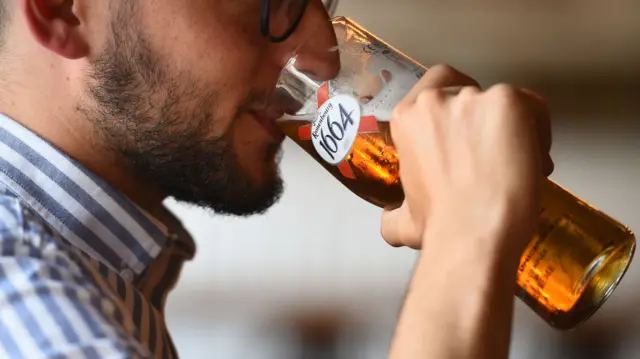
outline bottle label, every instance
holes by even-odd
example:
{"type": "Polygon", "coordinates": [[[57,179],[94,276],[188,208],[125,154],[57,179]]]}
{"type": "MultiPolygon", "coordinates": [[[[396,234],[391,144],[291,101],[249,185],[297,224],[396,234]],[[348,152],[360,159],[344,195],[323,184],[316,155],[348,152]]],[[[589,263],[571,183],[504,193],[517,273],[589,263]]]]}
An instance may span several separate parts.
{"type": "Polygon", "coordinates": [[[311,136],[312,142],[316,150],[323,160],[333,165],[339,165],[347,156],[350,152],[356,138],[360,126],[361,114],[361,110],[359,102],[353,97],[345,94],[340,94],[326,100],[319,108],[316,119],[311,126],[311,136]]]}

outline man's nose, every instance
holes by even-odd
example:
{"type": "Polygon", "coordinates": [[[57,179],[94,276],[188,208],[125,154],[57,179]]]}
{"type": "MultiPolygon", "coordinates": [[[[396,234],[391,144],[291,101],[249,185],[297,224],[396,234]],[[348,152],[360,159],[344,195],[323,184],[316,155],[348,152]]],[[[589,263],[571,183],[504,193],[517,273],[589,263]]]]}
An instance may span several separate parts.
{"type": "Polygon", "coordinates": [[[340,63],[339,52],[335,48],[337,45],[337,40],[331,23],[328,20],[316,29],[309,39],[301,46],[298,52],[295,65],[297,69],[316,81],[325,81],[336,77],[340,69],[340,63]]]}
{"type": "Polygon", "coordinates": [[[320,0],[312,0],[295,34],[291,40],[297,42],[295,45],[297,49],[295,66],[297,70],[305,74],[309,77],[317,81],[325,81],[336,77],[340,69],[340,64],[339,51],[333,50],[338,44],[335,32],[328,13],[324,6],[320,0]]]}

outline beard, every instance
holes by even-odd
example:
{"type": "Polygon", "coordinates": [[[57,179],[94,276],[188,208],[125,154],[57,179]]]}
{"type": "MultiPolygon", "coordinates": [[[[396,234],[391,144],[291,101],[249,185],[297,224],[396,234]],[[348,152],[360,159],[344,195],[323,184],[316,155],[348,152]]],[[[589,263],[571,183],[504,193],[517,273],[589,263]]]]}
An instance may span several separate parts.
{"type": "MultiPolygon", "coordinates": [[[[283,190],[283,183],[276,166],[267,165],[269,161],[278,160],[278,144],[266,150],[264,172],[258,184],[242,169],[232,145],[233,125],[220,136],[213,138],[209,135],[216,124],[216,106],[217,92],[186,73],[170,73],[160,57],[153,53],[134,19],[136,2],[121,2],[122,6],[112,20],[112,38],[99,58],[93,62],[90,73],[89,102],[78,107],[90,122],[100,138],[139,182],[149,182],[176,200],[211,209],[219,214],[244,215],[263,213],[279,199],[283,190]]],[[[238,113],[260,96],[250,93],[238,113]]]]}

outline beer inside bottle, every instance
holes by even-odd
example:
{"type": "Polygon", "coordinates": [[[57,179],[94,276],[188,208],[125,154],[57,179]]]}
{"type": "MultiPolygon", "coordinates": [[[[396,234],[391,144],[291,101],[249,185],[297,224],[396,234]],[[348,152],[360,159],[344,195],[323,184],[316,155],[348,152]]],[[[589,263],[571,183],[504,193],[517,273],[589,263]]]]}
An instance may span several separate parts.
{"type": "MultiPolygon", "coordinates": [[[[377,60],[384,68],[375,70],[349,58],[364,53],[352,50],[339,53],[343,67],[338,78],[323,83],[312,80],[295,69],[295,58],[288,64],[280,81],[279,91],[285,90],[289,101],[297,102],[297,115],[283,118],[277,122],[287,136],[294,141],[345,186],[363,199],[379,207],[396,207],[403,201],[404,195],[400,179],[398,155],[392,142],[389,123],[393,106],[409,89],[406,76],[400,87],[394,88],[390,79],[402,79],[402,75],[420,77],[421,66],[375,37],[348,18],[333,19],[339,45],[344,50],[352,42],[369,49],[366,61],[377,60]],[[360,70],[365,69],[367,85],[355,84],[357,72],[344,67],[355,63],[360,70]],[[392,69],[399,61],[403,72],[392,69]],[[374,88],[369,94],[362,88],[374,88]],[[379,75],[375,78],[369,76],[372,72],[379,75]]],[[[607,300],[625,273],[635,252],[635,237],[628,228],[551,181],[546,179],[543,187],[537,232],[522,255],[517,272],[517,296],[553,327],[564,330],[575,328],[593,314],[607,300]]]]}

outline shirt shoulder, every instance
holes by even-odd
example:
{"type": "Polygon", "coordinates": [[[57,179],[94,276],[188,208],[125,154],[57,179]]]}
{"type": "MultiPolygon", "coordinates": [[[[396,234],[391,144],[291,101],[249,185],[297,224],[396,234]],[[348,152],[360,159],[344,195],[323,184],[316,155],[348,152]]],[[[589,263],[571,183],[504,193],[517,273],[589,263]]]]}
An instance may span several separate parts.
{"type": "Polygon", "coordinates": [[[87,265],[82,256],[72,245],[67,242],[35,212],[16,196],[5,189],[0,188],[0,334],[0,357],[30,358],[43,357],[146,358],[151,356],[148,347],[141,343],[135,335],[136,328],[120,302],[112,294],[96,270],[87,265]]]}
{"type": "MultiPolygon", "coordinates": [[[[0,186],[0,240],[4,241],[9,240],[17,240],[30,242],[31,244],[40,246],[48,244],[63,244],[61,237],[49,225],[46,221],[30,208],[15,195],[5,188],[0,186]]],[[[2,246],[0,250],[4,251],[5,246],[2,246]]]]}

